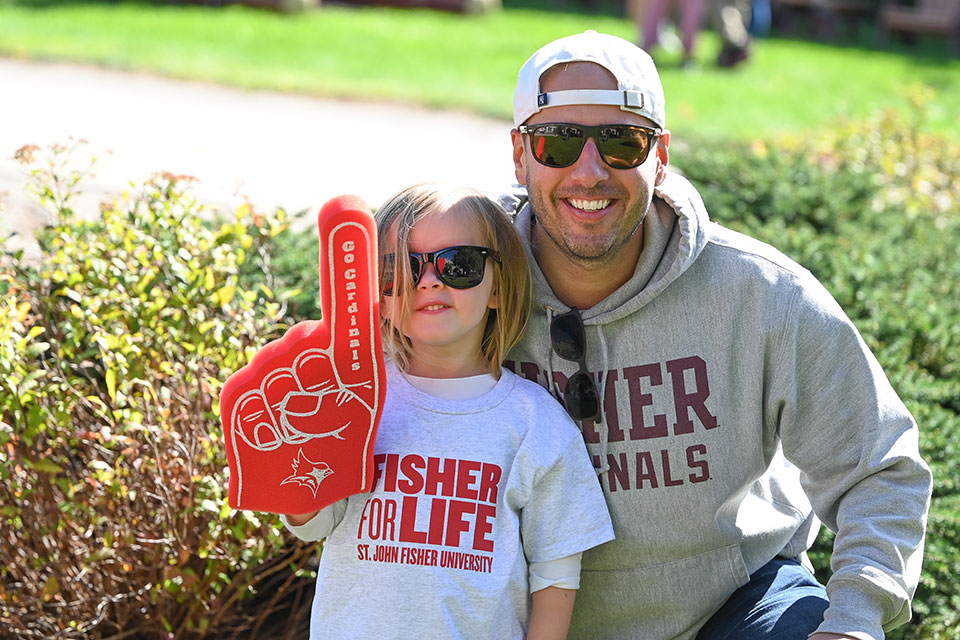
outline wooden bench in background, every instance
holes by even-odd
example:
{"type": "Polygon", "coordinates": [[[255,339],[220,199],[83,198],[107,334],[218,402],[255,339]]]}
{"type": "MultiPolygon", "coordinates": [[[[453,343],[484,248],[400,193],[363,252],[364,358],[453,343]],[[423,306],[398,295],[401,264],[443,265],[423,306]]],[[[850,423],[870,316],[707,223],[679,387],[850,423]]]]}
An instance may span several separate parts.
{"type": "MultiPolygon", "coordinates": [[[[462,13],[483,13],[495,11],[502,9],[501,0],[334,0],[329,4],[364,5],[374,5],[413,8],[427,8],[462,13]]],[[[202,4],[206,6],[224,6],[237,4],[289,13],[293,13],[320,8],[325,0],[174,0],[179,3],[202,4]]]]}
{"type": "Polygon", "coordinates": [[[773,7],[775,11],[775,21],[787,34],[796,34],[797,30],[796,24],[799,18],[806,17],[814,36],[821,40],[829,41],[836,39],[838,26],[842,24],[849,38],[855,39],[859,25],[872,19],[877,6],[877,0],[773,0],[773,7]]]}
{"type": "Polygon", "coordinates": [[[878,15],[878,29],[882,40],[886,40],[892,32],[909,38],[916,35],[926,35],[945,36],[949,39],[951,47],[955,52],[960,52],[960,0],[916,0],[914,5],[906,5],[890,0],[885,0],[878,15]]]}

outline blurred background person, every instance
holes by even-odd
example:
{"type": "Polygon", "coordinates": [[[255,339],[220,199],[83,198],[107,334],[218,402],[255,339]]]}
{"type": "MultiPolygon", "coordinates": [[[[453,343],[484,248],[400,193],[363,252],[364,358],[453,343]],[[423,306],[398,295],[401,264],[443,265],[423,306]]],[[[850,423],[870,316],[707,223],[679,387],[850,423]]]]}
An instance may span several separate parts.
{"type": "Polygon", "coordinates": [[[687,68],[694,64],[694,53],[697,34],[701,26],[705,0],[633,0],[631,14],[637,26],[642,48],[651,53],[654,48],[662,44],[661,39],[665,28],[664,22],[672,8],[679,16],[677,23],[680,29],[683,57],[682,65],[687,68]]]}
{"type": "Polygon", "coordinates": [[[735,66],[749,59],[752,36],[764,35],[769,31],[771,11],[770,0],[717,0],[714,4],[714,21],[721,36],[722,44],[716,60],[718,66],[727,68],[735,66]]]}

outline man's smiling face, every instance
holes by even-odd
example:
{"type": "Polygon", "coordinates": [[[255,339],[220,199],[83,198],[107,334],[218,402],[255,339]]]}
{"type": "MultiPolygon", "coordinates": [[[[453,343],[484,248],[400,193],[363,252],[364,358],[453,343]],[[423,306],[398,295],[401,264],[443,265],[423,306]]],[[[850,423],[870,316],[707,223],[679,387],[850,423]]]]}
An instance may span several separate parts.
{"type": "MultiPolygon", "coordinates": [[[[641,165],[632,169],[614,169],[603,161],[592,138],[588,139],[577,161],[568,167],[556,168],[544,166],[535,160],[529,149],[529,139],[515,130],[513,134],[515,168],[518,181],[527,186],[531,205],[537,221],[538,251],[557,253],[584,266],[603,266],[632,253],[635,260],[642,245],[642,234],[637,233],[651,201],[654,186],[666,165],[669,134],[665,134],[641,165]]],[[[655,127],[653,123],[642,116],[607,105],[569,105],[546,108],[530,117],[526,124],[559,122],[585,125],[626,124],[655,127]]],[[[617,82],[607,70],[593,63],[580,62],[552,67],[541,77],[541,91],[548,92],[576,89],[617,89],[617,82]]]]}

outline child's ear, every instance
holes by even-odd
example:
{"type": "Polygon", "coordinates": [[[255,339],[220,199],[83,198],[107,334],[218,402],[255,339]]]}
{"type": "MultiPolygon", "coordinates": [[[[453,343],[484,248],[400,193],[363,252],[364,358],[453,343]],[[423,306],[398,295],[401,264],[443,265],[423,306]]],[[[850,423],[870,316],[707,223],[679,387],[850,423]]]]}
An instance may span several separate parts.
{"type": "Polygon", "coordinates": [[[499,308],[499,283],[495,281],[491,291],[487,306],[490,309],[495,309],[499,308]]]}

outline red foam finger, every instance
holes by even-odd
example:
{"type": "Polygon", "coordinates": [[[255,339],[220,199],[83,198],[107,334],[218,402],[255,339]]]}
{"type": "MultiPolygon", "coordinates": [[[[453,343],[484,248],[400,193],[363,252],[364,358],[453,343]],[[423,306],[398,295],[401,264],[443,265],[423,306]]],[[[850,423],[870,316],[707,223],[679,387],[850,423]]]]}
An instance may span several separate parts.
{"type": "Polygon", "coordinates": [[[312,512],[354,493],[370,490],[373,478],[373,447],[385,393],[385,377],[379,327],[378,262],[376,228],[370,208],[356,196],[341,196],[326,203],[319,212],[321,319],[295,324],[283,337],[264,346],[249,363],[227,379],[221,393],[221,416],[230,468],[229,503],[236,508],[292,514],[312,512]]]}
{"type": "MultiPolygon", "coordinates": [[[[334,360],[342,365],[338,370],[345,384],[351,385],[368,381],[373,359],[379,355],[369,348],[379,336],[379,316],[378,311],[379,293],[378,260],[375,224],[369,228],[366,223],[373,220],[370,208],[360,199],[349,195],[336,197],[323,205],[318,216],[318,227],[321,240],[320,257],[320,290],[323,317],[331,319],[331,331],[334,335],[334,360]]],[[[371,389],[358,386],[357,393],[369,401],[371,389]]]]}

